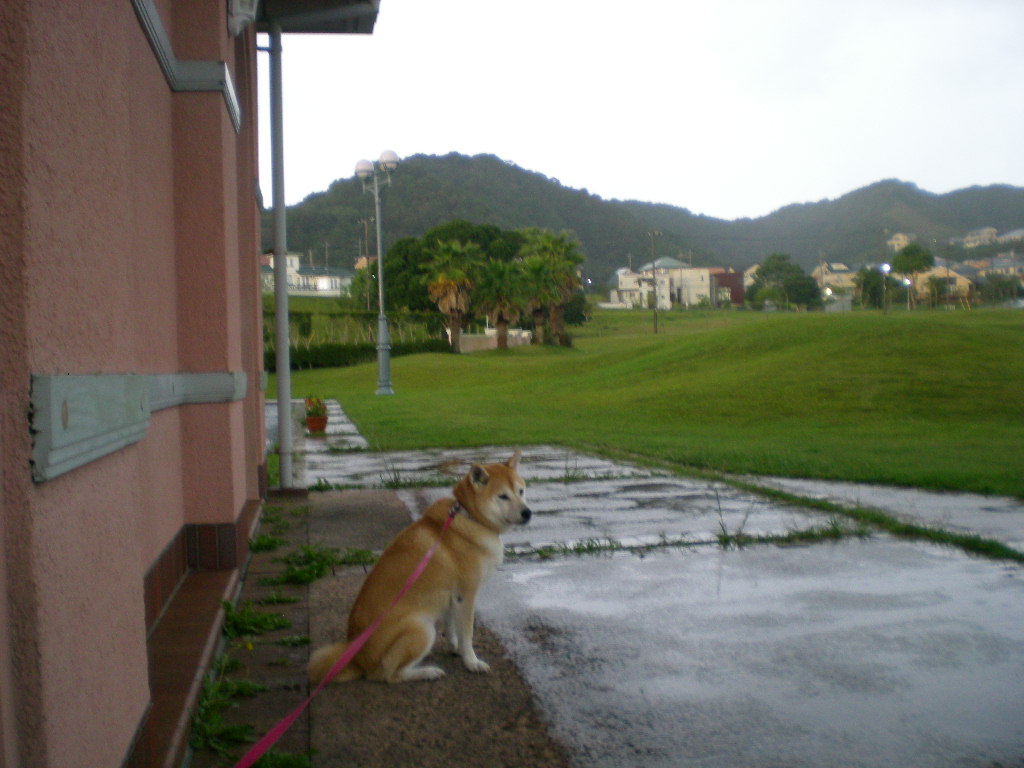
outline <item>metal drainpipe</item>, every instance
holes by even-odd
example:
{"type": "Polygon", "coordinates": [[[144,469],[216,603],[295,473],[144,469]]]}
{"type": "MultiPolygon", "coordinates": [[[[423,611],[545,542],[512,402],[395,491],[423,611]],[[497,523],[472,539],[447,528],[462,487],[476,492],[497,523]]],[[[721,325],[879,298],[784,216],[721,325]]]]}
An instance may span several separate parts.
{"type": "Polygon", "coordinates": [[[293,486],[292,458],[293,452],[289,334],[289,314],[288,301],[286,215],[284,181],[282,70],[281,61],[282,55],[281,32],[279,24],[273,22],[270,35],[270,78],[273,218],[275,307],[275,331],[278,413],[278,436],[280,463],[280,488],[289,488],[293,486]]]}

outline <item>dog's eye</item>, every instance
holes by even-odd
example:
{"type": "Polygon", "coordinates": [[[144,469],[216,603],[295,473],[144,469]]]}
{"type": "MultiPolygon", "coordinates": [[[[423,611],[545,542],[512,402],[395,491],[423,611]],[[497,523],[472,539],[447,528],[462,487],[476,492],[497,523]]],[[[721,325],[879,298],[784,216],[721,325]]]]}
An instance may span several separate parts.
{"type": "Polygon", "coordinates": [[[519,489],[519,491],[518,492],[521,497],[524,496],[525,490],[526,489],[519,489]]]}
{"type": "Polygon", "coordinates": [[[499,495],[499,499],[504,500],[509,500],[509,497],[507,493],[502,493],[500,494],[499,495]]]}

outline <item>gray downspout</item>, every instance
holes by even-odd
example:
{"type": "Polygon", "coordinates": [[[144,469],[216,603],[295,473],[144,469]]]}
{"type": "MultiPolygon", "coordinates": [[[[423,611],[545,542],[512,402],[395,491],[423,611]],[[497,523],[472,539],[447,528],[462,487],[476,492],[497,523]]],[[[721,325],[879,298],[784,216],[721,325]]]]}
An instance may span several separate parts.
{"type": "Polygon", "coordinates": [[[270,79],[272,171],[273,239],[275,302],[275,332],[279,453],[280,459],[280,488],[293,488],[293,438],[292,431],[287,262],[286,215],[284,183],[283,112],[282,83],[282,50],[280,25],[275,22],[272,26],[270,36],[270,79]]]}

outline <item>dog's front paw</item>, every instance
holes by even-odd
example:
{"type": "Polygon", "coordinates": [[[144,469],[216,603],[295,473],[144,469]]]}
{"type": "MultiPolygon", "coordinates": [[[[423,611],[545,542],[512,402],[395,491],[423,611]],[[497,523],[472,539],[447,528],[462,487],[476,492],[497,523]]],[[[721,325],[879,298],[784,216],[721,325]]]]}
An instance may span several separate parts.
{"type": "Polygon", "coordinates": [[[463,661],[465,668],[470,671],[476,673],[486,673],[490,671],[490,666],[485,662],[475,656],[471,658],[464,658],[463,661]]]}

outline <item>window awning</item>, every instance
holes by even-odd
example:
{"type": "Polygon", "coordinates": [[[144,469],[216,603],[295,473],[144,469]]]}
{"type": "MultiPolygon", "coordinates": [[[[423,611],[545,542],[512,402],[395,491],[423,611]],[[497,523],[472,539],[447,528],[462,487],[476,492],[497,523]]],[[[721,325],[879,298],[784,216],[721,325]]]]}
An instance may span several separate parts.
{"type": "Polygon", "coordinates": [[[317,33],[368,34],[372,33],[379,9],[379,0],[261,0],[256,26],[259,32],[270,32],[272,23],[276,22],[283,33],[317,33]]]}

